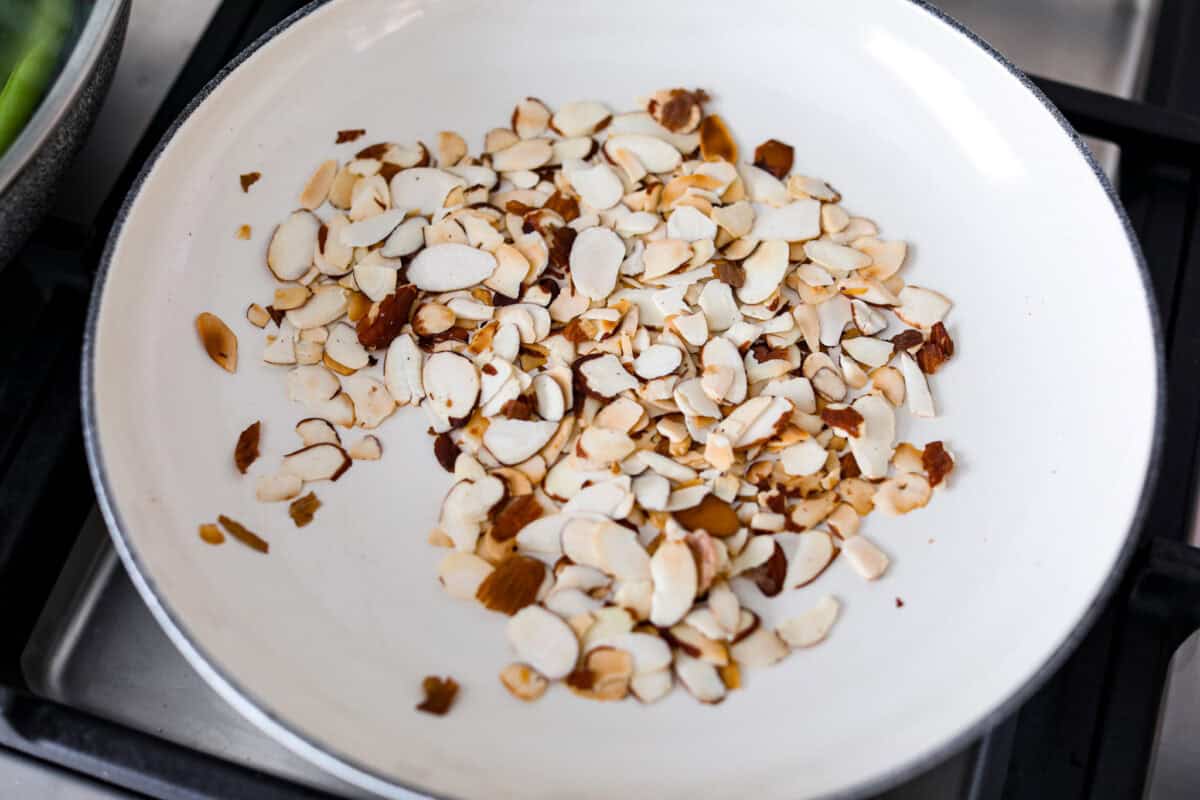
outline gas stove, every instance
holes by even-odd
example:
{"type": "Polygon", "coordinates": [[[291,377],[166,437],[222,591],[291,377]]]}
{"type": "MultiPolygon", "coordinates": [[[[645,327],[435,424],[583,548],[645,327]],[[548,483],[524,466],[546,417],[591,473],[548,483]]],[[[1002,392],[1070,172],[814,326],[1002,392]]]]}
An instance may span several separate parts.
{"type": "MultiPolygon", "coordinates": [[[[124,573],[97,512],[84,461],[78,403],[80,340],[87,297],[101,247],[114,215],[142,162],[184,105],[239,50],[303,3],[298,0],[137,0],[115,87],[50,219],[0,281],[0,431],[0,686],[0,796],[223,798],[366,797],[286,751],[245,721],[204,684],[157,626],[124,573]]],[[[1190,326],[1200,315],[1200,92],[1200,53],[1187,45],[1200,33],[1200,5],[1189,0],[945,0],[939,3],[1036,76],[1035,80],[1084,135],[1117,185],[1150,265],[1166,337],[1168,368],[1167,431],[1159,483],[1135,558],[1103,614],[1058,673],[1018,711],[968,748],[880,797],[895,800],[922,798],[1179,798],[1200,794],[1200,638],[1190,636],[1200,625],[1200,531],[1193,527],[1200,434],[1200,328],[1190,326]]]]}

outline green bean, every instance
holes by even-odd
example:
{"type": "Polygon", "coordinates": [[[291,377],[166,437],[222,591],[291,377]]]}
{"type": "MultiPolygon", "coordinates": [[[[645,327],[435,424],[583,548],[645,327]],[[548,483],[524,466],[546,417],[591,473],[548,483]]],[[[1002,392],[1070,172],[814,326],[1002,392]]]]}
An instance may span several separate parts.
{"type": "MultiPolygon", "coordinates": [[[[71,25],[72,0],[39,0],[27,21],[28,29],[19,40],[11,70],[0,89],[0,156],[4,152],[20,132],[38,105],[57,70],[60,54],[71,25]]],[[[12,19],[17,16],[15,12],[10,15],[6,6],[11,5],[11,0],[0,0],[0,15],[12,19]]]]}

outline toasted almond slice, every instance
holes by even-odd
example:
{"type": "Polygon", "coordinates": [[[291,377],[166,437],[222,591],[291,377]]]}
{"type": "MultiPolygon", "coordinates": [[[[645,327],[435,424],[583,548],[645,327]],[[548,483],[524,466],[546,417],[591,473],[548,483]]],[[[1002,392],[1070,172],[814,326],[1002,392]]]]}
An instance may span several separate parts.
{"type": "Polygon", "coordinates": [[[437,573],[438,579],[449,595],[457,599],[474,601],[480,584],[495,570],[492,564],[472,553],[451,551],[439,563],[437,573]]]}
{"type": "Polygon", "coordinates": [[[203,312],[196,317],[195,326],[203,347],[211,360],[227,372],[235,373],[237,368],[238,348],[238,341],[236,336],[228,326],[217,316],[207,312],[203,312]]]}
{"type": "Polygon", "coordinates": [[[629,374],[616,356],[609,354],[590,359],[578,365],[578,372],[587,391],[604,398],[612,398],[624,391],[637,388],[638,382],[636,378],[629,374]]]}
{"type": "Polygon", "coordinates": [[[304,306],[287,312],[287,320],[299,330],[305,330],[326,325],[336,320],[346,313],[349,301],[349,294],[344,288],[334,285],[317,286],[312,296],[304,306]]]}
{"type": "Polygon", "coordinates": [[[717,224],[704,213],[692,206],[684,206],[676,209],[671,215],[667,224],[667,234],[669,238],[689,243],[704,240],[711,240],[715,238],[717,231],[717,224]]]}
{"type": "Polygon", "coordinates": [[[328,196],[338,169],[338,161],[331,159],[320,164],[309,179],[300,195],[299,202],[301,207],[311,211],[322,205],[328,196]]]}
{"type": "Polygon", "coordinates": [[[381,213],[390,206],[390,193],[387,182],[378,174],[359,178],[355,183],[351,195],[351,202],[348,214],[349,219],[354,222],[364,220],[381,213]]]}
{"type": "Polygon", "coordinates": [[[824,182],[818,179],[796,174],[791,176],[787,183],[788,192],[794,197],[810,197],[829,202],[836,202],[840,201],[840,195],[824,182]]]}
{"type": "Polygon", "coordinates": [[[737,162],[738,150],[737,146],[723,119],[719,115],[710,114],[701,121],[699,129],[701,158],[706,161],[723,161],[733,164],[737,162]]]}
{"type": "Polygon", "coordinates": [[[828,454],[826,450],[815,439],[806,439],[781,451],[780,460],[785,472],[790,475],[802,476],[814,474],[823,468],[828,454]]]}
{"type": "Polygon", "coordinates": [[[332,424],[325,419],[310,417],[302,420],[295,425],[296,432],[300,437],[305,446],[324,443],[340,445],[340,438],[332,424]]]}
{"type": "Polygon", "coordinates": [[[650,135],[635,133],[613,133],[604,144],[605,153],[613,158],[617,150],[626,150],[634,156],[649,173],[667,173],[677,168],[682,162],[680,151],[666,141],[650,135]]]}
{"type": "Polygon", "coordinates": [[[492,168],[501,173],[525,170],[534,170],[547,164],[553,156],[553,150],[550,140],[542,138],[534,138],[522,140],[492,155],[492,168]]]}
{"type": "Polygon", "coordinates": [[[682,352],[677,348],[670,345],[653,345],[643,351],[634,362],[634,371],[640,377],[647,380],[658,378],[673,373],[680,365],[682,361],[682,352]]]}
{"type": "Polygon", "coordinates": [[[428,167],[416,167],[399,171],[391,180],[390,187],[391,200],[394,208],[407,212],[416,212],[423,216],[431,216],[440,210],[448,195],[456,188],[464,188],[467,183],[464,179],[447,171],[428,167]]]}
{"type": "Polygon", "coordinates": [[[858,299],[851,301],[852,318],[855,326],[862,333],[868,336],[872,336],[883,331],[887,326],[887,322],[883,315],[866,303],[858,299]]]}
{"type": "Polygon", "coordinates": [[[932,489],[925,476],[913,473],[905,473],[893,477],[880,483],[874,497],[875,508],[890,516],[899,516],[926,505],[932,495],[932,489]]]}
{"type": "Polygon", "coordinates": [[[468,149],[467,144],[461,135],[452,131],[442,131],[438,133],[437,145],[439,165],[443,167],[453,166],[463,159],[467,155],[468,149]]]}
{"type": "Polygon", "coordinates": [[[726,691],[724,683],[721,679],[716,667],[700,659],[694,658],[681,652],[676,652],[674,667],[675,673],[679,680],[696,699],[707,704],[716,704],[724,698],[726,691]]]}
{"type": "Polygon", "coordinates": [[[864,276],[878,280],[885,280],[895,274],[903,265],[907,252],[907,244],[902,241],[881,241],[870,236],[854,240],[853,244],[854,248],[863,252],[872,258],[872,263],[861,271],[864,276]]]}
{"type": "Polygon", "coordinates": [[[508,128],[494,128],[487,132],[484,139],[484,152],[487,154],[493,154],[499,151],[507,148],[518,142],[519,138],[515,132],[508,128]]]}
{"type": "Polygon", "coordinates": [[[582,137],[589,136],[604,127],[608,120],[612,118],[611,112],[601,103],[584,101],[566,103],[553,114],[551,123],[552,127],[564,137],[582,137]]]}
{"type": "Polygon", "coordinates": [[[422,355],[412,338],[406,334],[401,334],[390,343],[384,361],[384,384],[399,405],[405,405],[411,402],[419,402],[424,396],[424,387],[422,375],[422,355]]]}
{"type": "Polygon", "coordinates": [[[256,498],[261,502],[279,502],[293,499],[299,495],[303,488],[303,481],[294,475],[285,473],[259,476],[256,481],[256,498]]]}
{"type": "Polygon", "coordinates": [[[744,303],[761,303],[766,301],[778,288],[788,268],[788,246],[785,241],[770,240],[762,242],[752,255],[743,261],[742,265],[746,275],[745,284],[737,290],[738,299],[744,303]]]}
{"type": "Polygon", "coordinates": [[[650,619],[653,624],[660,627],[670,626],[681,620],[691,607],[696,594],[698,578],[694,559],[686,543],[677,541],[666,541],[659,546],[650,560],[651,577],[654,583],[650,619]]]}
{"type": "Polygon", "coordinates": [[[531,667],[525,664],[513,663],[505,667],[500,673],[500,681],[511,694],[518,699],[527,702],[533,701],[541,697],[545,692],[549,684],[546,678],[541,675],[531,667]]]}
{"type": "Polygon", "coordinates": [[[311,482],[319,480],[336,480],[351,466],[351,459],[339,445],[323,443],[305,447],[284,456],[282,460],[281,473],[294,476],[305,482],[311,482]]]}
{"type": "Polygon", "coordinates": [[[517,612],[508,623],[506,631],[509,642],[520,658],[551,681],[566,677],[574,668],[579,652],[579,643],[570,627],[558,616],[539,606],[529,605],[517,612]]]}
{"type": "Polygon", "coordinates": [[[264,328],[271,320],[271,316],[269,312],[259,304],[255,303],[247,307],[246,316],[248,321],[257,328],[264,328]]]}
{"type": "Polygon", "coordinates": [[[378,439],[374,436],[367,435],[361,438],[349,447],[347,452],[353,460],[379,460],[382,455],[382,446],[378,439]]]}
{"type": "Polygon", "coordinates": [[[503,464],[518,464],[533,456],[547,444],[559,427],[556,421],[531,421],[515,419],[493,418],[483,436],[483,443],[494,457],[503,464]]]}
{"type": "Polygon", "coordinates": [[[350,398],[354,406],[355,417],[358,425],[363,428],[370,429],[377,427],[382,421],[392,414],[396,407],[394,400],[383,384],[373,378],[360,374],[355,374],[342,379],[343,390],[350,398]]]}
{"type": "Polygon", "coordinates": [[[490,476],[486,476],[476,480],[463,480],[453,485],[443,501],[438,525],[446,534],[459,552],[474,552],[481,530],[481,525],[503,497],[506,487],[500,479],[490,476]]]}
{"type": "Polygon", "coordinates": [[[331,399],[341,389],[337,379],[329,370],[319,365],[297,367],[289,372],[287,380],[288,395],[290,400],[309,406],[331,399]]]}
{"type": "Polygon", "coordinates": [[[894,313],[904,322],[915,327],[926,329],[943,320],[953,305],[946,297],[932,290],[914,286],[905,286],[898,294],[900,305],[894,309],[894,313]]]}
{"type": "Polygon", "coordinates": [[[432,292],[443,292],[467,288],[482,282],[491,276],[497,267],[496,258],[491,253],[473,248],[464,244],[448,243],[428,247],[418,253],[408,266],[406,278],[419,289],[432,292]]]}
{"type": "Polygon", "coordinates": [[[753,203],[754,225],[745,235],[751,239],[764,240],[779,240],[794,242],[814,239],[821,234],[820,221],[820,203],[810,199],[801,199],[779,206],[763,203],[753,203]]]}
{"type": "Polygon", "coordinates": [[[801,533],[786,533],[776,534],[776,540],[783,549],[788,564],[786,576],[784,580],[784,588],[799,588],[807,585],[817,578],[828,566],[836,554],[831,535],[823,530],[812,530],[801,533]]]}
{"type": "Polygon", "coordinates": [[[824,640],[835,622],[840,610],[840,604],[832,595],[823,595],[814,607],[797,616],[787,619],[778,626],[776,631],[781,639],[793,648],[805,648],[813,646],[824,640]]]}
{"type": "Polygon", "coordinates": [[[680,623],[670,627],[669,634],[678,648],[689,655],[700,659],[716,666],[726,666],[729,662],[729,653],[723,643],[707,636],[692,625],[685,623],[680,623]]]}
{"type": "Polygon", "coordinates": [[[716,332],[725,331],[741,319],[741,313],[733,296],[733,290],[729,285],[719,281],[708,281],[703,287],[698,302],[705,316],[709,330],[716,332]]]}
{"type": "Polygon", "coordinates": [[[869,367],[876,368],[884,366],[891,358],[893,351],[893,343],[868,336],[862,336],[841,341],[843,350],[859,362],[869,367]]]}
{"type": "Polygon", "coordinates": [[[422,383],[432,410],[445,419],[455,419],[466,417],[474,406],[479,395],[479,378],[475,367],[467,358],[452,352],[437,352],[426,358],[422,371],[422,383]]]}
{"type": "Polygon", "coordinates": [[[903,378],[909,409],[915,416],[929,418],[936,416],[934,405],[926,377],[915,360],[906,352],[900,352],[899,357],[901,374],[903,378]]]}
{"type": "Polygon", "coordinates": [[[846,229],[849,224],[850,218],[848,214],[840,205],[829,203],[824,203],[821,209],[821,229],[827,233],[837,233],[846,229]]]}
{"type": "Polygon", "coordinates": [[[370,356],[360,343],[355,329],[346,323],[339,323],[333,326],[325,346],[325,352],[338,363],[352,370],[358,370],[368,365],[370,356]]]}
{"type": "Polygon", "coordinates": [[[744,637],[735,642],[730,649],[732,657],[738,664],[753,668],[770,666],[782,660],[789,652],[787,645],[775,632],[760,626],[744,637]]]}
{"type": "Polygon", "coordinates": [[[861,535],[855,535],[845,540],[842,545],[842,552],[854,570],[862,577],[868,580],[874,580],[883,575],[889,564],[889,559],[874,543],[861,535]]]}
{"type": "Polygon", "coordinates": [[[852,248],[820,240],[807,242],[804,247],[805,254],[813,261],[829,269],[841,272],[848,272],[869,266],[871,262],[870,256],[852,248]]]}
{"type": "Polygon", "coordinates": [[[267,252],[267,265],[275,276],[282,281],[294,281],[303,276],[313,264],[313,257],[317,243],[317,235],[321,225],[320,220],[311,212],[304,210],[298,210],[289,215],[274,231],[267,252]]]}
{"type": "Polygon", "coordinates": [[[593,300],[603,300],[614,288],[621,263],[625,255],[625,246],[617,234],[607,228],[593,227],[583,231],[574,238],[569,257],[572,282],[577,292],[593,300]]]}

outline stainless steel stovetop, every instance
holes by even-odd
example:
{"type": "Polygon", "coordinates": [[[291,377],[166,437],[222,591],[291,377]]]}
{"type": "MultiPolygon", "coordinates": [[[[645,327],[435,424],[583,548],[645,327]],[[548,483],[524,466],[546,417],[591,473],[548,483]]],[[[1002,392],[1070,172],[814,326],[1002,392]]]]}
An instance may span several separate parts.
{"type": "MultiPolygon", "coordinates": [[[[22,666],[31,689],[45,697],[132,726],[185,746],[346,797],[368,796],[320,771],[260,733],[206,686],[158,627],[123,571],[97,513],[92,513],[26,651],[22,666]]],[[[979,32],[1023,68],[1050,77],[1128,97],[1137,95],[1153,23],[1155,0],[944,0],[937,4],[979,32]]],[[[114,88],[80,161],[90,167],[78,176],[78,192],[64,186],[62,215],[87,220],[119,171],[219,0],[135,0],[131,27],[114,88]]],[[[884,797],[893,800],[958,796],[970,778],[970,749],[884,797]]],[[[1097,143],[1094,147],[1111,176],[1119,155],[1112,145],[1097,143]]],[[[1199,680],[1177,692],[1200,697],[1199,680]]],[[[1190,729],[1176,718],[1172,729],[1190,729]]]]}

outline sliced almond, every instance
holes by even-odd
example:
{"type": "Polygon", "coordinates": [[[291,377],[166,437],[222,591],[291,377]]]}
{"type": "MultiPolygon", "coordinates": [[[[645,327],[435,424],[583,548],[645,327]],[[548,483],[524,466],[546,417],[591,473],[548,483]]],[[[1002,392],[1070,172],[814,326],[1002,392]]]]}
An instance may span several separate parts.
{"type": "Polygon", "coordinates": [[[898,294],[900,305],[894,309],[894,313],[905,323],[923,329],[929,329],[935,324],[944,320],[952,305],[948,298],[932,290],[914,286],[905,286],[898,294]]]}
{"type": "Polygon", "coordinates": [[[807,585],[817,578],[826,569],[836,553],[831,535],[823,530],[811,530],[803,533],[789,533],[777,534],[776,537],[784,551],[788,564],[784,587],[788,589],[799,588],[807,585]]]}
{"type": "Polygon", "coordinates": [[[382,447],[378,439],[374,436],[364,436],[351,445],[347,450],[347,454],[354,460],[379,460],[382,455],[382,447]]]}
{"type": "Polygon", "coordinates": [[[915,360],[905,352],[899,354],[900,372],[902,376],[909,409],[915,416],[929,418],[936,416],[934,405],[926,377],[915,360]]]}
{"type": "Polygon", "coordinates": [[[741,263],[746,275],[745,284],[737,290],[738,299],[744,303],[761,303],[767,300],[778,288],[787,270],[788,264],[788,247],[786,242],[778,240],[763,241],[752,255],[741,263]]]}
{"type": "Polygon", "coordinates": [[[493,418],[483,436],[483,443],[497,460],[504,464],[518,464],[533,456],[547,444],[559,427],[556,421],[530,421],[514,419],[493,418]]]}
{"type": "Polygon", "coordinates": [[[302,209],[314,210],[324,203],[328,196],[338,169],[338,162],[332,159],[321,163],[308,180],[300,195],[299,202],[302,209]]]}
{"type": "Polygon", "coordinates": [[[853,243],[854,248],[863,252],[871,257],[871,264],[862,269],[862,274],[866,277],[878,280],[885,280],[895,274],[903,265],[907,252],[907,244],[902,241],[881,241],[869,236],[857,239],[853,243]]]}
{"type": "Polygon", "coordinates": [[[227,372],[235,373],[237,369],[238,347],[237,337],[227,325],[214,314],[203,312],[196,317],[195,324],[201,343],[211,360],[227,372]]]}
{"type": "Polygon", "coordinates": [[[635,133],[617,133],[609,136],[604,145],[605,152],[611,159],[617,150],[625,150],[632,154],[649,173],[667,173],[677,168],[682,162],[680,151],[666,141],[653,136],[635,133]]]}
{"type": "Polygon", "coordinates": [[[480,585],[494,570],[494,566],[475,554],[456,551],[451,551],[438,564],[437,577],[449,595],[457,599],[473,601],[480,585]]]}
{"type": "Polygon", "coordinates": [[[319,418],[306,418],[296,424],[295,429],[305,446],[324,443],[340,445],[340,438],[332,424],[327,420],[319,418]]]}
{"type": "Polygon", "coordinates": [[[701,157],[706,161],[724,161],[732,164],[737,162],[738,148],[723,119],[718,115],[710,114],[701,121],[699,129],[701,157]]]}
{"type": "Polygon", "coordinates": [[[298,496],[303,488],[303,481],[297,476],[287,473],[260,476],[256,481],[256,498],[261,502],[280,502],[290,500],[298,496]]]}
{"type": "Polygon", "coordinates": [[[485,280],[493,274],[497,265],[496,258],[490,253],[461,244],[449,243],[428,247],[417,254],[407,268],[407,277],[418,289],[434,292],[442,292],[468,288],[485,280]]]}
{"type": "Polygon", "coordinates": [[[835,622],[840,611],[840,605],[834,596],[826,595],[820,598],[814,607],[795,617],[790,618],[781,623],[776,630],[778,636],[792,648],[805,648],[813,646],[824,640],[835,622]]]}
{"type": "Polygon", "coordinates": [[[313,265],[313,256],[316,249],[318,232],[321,226],[320,220],[310,212],[305,210],[297,210],[275,229],[268,247],[267,256],[267,264],[275,277],[282,281],[295,281],[304,275],[313,265]]]}
{"type": "Polygon", "coordinates": [[[324,326],[336,320],[346,313],[349,302],[349,294],[343,287],[334,285],[324,285],[316,288],[311,298],[301,307],[287,312],[287,319],[296,329],[303,330],[324,326]]]}
{"type": "Polygon", "coordinates": [[[507,626],[507,636],[510,644],[521,659],[548,679],[555,680],[566,677],[574,668],[579,652],[579,643],[570,627],[558,616],[537,605],[530,605],[520,610],[512,617],[507,626]]]}
{"type": "Polygon", "coordinates": [[[500,173],[524,170],[534,170],[547,164],[553,156],[553,150],[550,140],[542,138],[534,138],[520,141],[492,155],[492,168],[500,173]]]}
{"type": "Polygon", "coordinates": [[[785,205],[776,206],[765,203],[754,203],[752,207],[754,224],[745,235],[750,239],[763,240],[778,240],[793,242],[814,239],[821,234],[820,219],[820,203],[809,198],[790,202],[785,205]]]}
{"type": "Polygon", "coordinates": [[[339,445],[323,443],[305,447],[284,456],[281,467],[281,473],[294,476],[302,481],[309,482],[321,480],[337,480],[351,465],[351,459],[339,445]]]}
{"type": "Polygon", "coordinates": [[[349,396],[353,404],[356,421],[360,427],[370,429],[376,427],[395,410],[396,404],[393,398],[382,383],[366,375],[356,374],[343,378],[342,383],[345,394],[349,396]]]}
{"type": "Polygon", "coordinates": [[[637,388],[638,380],[628,373],[617,357],[610,354],[585,361],[577,367],[585,389],[596,395],[605,398],[612,398],[624,391],[637,388]]]}
{"type": "Polygon", "coordinates": [[[660,627],[673,625],[681,619],[691,607],[697,588],[697,578],[696,565],[690,549],[685,543],[668,541],[659,546],[649,562],[654,585],[650,621],[660,627]]]}
{"type": "Polygon", "coordinates": [[[880,483],[874,497],[875,508],[890,516],[899,516],[926,505],[932,496],[932,489],[928,480],[922,474],[904,473],[888,479],[880,483]]]}
{"type": "Polygon", "coordinates": [[[518,699],[528,703],[542,697],[550,683],[533,668],[525,664],[513,663],[505,667],[500,673],[500,681],[511,694],[518,699]]]}
{"type": "Polygon", "coordinates": [[[811,475],[823,469],[828,453],[815,439],[807,439],[780,452],[780,461],[787,474],[799,476],[811,475]]]}
{"type": "Polygon", "coordinates": [[[889,559],[874,543],[859,534],[845,540],[842,545],[842,553],[856,573],[868,580],[875,580],[883,575],[889,564],[889,559]]]}
{"type": "Polygon", "coordinates": [[[553,114],[551,123],[552,127],[564,137],[578,137],[589,136],[603,128],[612,117],[611,111],[600,102],[571,102],[563,105],[553,114]]]}
{"type": "Polygon", "coordinates": [[[708,704],[715,704],[722,700],[726,692],[726,688],[715,666],[700,659],[694,658],[680,652],[675,656],[674,671],[680,681],[698,701],[708,704]]]}
{"type": "Polygon", "coordinates": [[[735,642],[730,648],[733,659],[739,664],[753,668],[770,666],[780,661],[789,654],[788,646],[784,642],[775,632],[760,626],[748,635],[735,642]]]}
{"type": "Polygon", "coordinates": [[[437,352],[426,359],[422,371],[422,384],[432,411],[447,419],[458,419],[467,416],[475,404],[479,393],[479,379],[475,366],[463,356],[450,352],[437,352]]]}
{"type": "Polygon", "coordinates": [[[625,254],[625,247],[619,236],[607,228],[593,227],[583,231],[575,237],[569,255],[572,281],[577,291],[584,296],[594,300],[601,300],[607,297],[615,285],[619,269],[625,254]]]}

